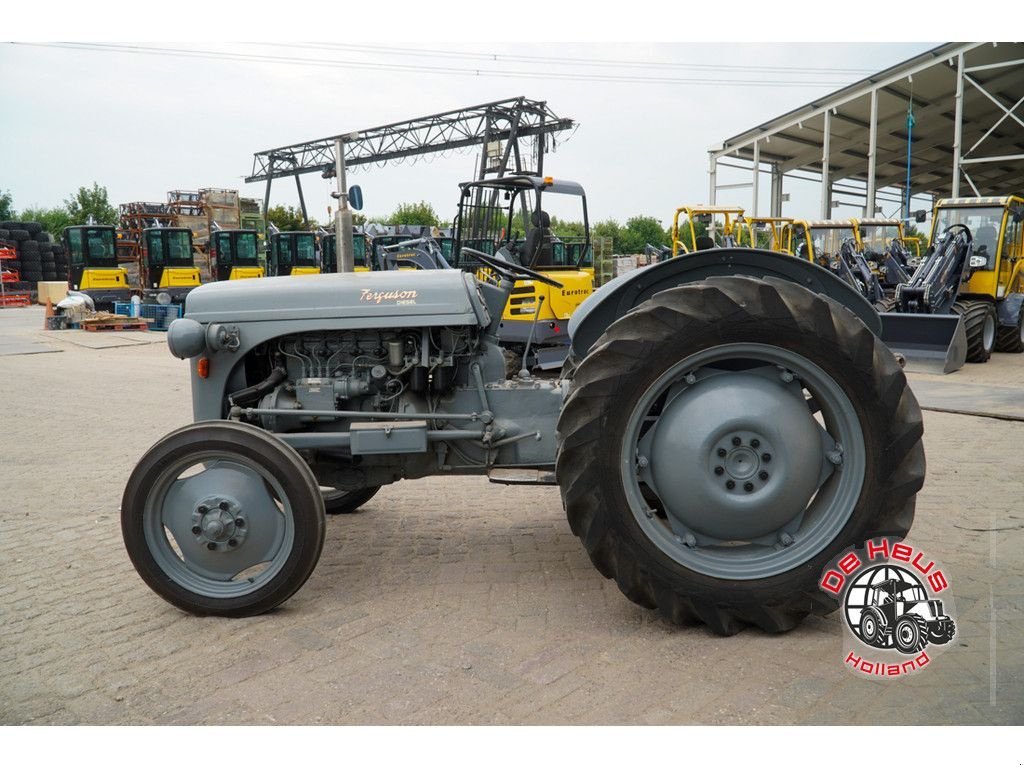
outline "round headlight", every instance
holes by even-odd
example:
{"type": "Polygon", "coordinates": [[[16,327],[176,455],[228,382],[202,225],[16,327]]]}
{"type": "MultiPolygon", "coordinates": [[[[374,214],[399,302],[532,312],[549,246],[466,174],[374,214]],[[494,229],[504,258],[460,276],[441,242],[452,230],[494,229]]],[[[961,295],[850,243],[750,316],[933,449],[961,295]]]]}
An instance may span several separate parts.
{"type": "Polygon", "coordinates": [[[167,343],[172,354],[179,359],[186,359],[200,355],[206,348],[206,335],[204,327],[196,321],[188,318],[180,318],[172,321],[167,332],[167,343]]]}

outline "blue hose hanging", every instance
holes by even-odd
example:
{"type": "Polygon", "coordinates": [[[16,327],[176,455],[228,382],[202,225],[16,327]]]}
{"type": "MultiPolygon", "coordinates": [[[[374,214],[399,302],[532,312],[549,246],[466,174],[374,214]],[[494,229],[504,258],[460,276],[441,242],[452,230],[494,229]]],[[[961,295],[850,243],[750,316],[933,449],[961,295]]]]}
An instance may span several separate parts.
{"type": "Polygon", "coordinates": [[[915,119],[913,113],[913,102],[911,96],[908,107],[907,118],[906,122],[908,135],[907,160],[906,197],[905,217],[909,220],[911,213],[911,160],[912,138],[912,130],[915,123],[915,119]]]}

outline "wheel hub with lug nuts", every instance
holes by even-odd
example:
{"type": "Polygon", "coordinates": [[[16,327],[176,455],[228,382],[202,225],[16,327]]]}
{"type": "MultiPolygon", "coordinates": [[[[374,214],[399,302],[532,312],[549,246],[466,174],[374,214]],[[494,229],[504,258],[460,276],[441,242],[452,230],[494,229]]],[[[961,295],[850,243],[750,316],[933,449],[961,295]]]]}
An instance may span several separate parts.
{"type": "Polygon", "coordinates": [[[767,376],[754,373],[732,372],[700,379],[671,395],[647,443],[646,455],[650,466],[644,473],[664,505],[670,524],[677,535],[704,537],[725,541],[751,540],[776,534],[801,514],[819,486],[819,470],[825,462],[822,428],[809,411],[799,383],[793,376],[767,376]]]}
{"type": "Polygon", "coordinates": [[[192,513],[192,532],[198,542],[210,551],[226,552],[237,549],[243,543],[248,531],[247,519],[237,500],[223,497],[214,497],[203,500],[192,513]]]}

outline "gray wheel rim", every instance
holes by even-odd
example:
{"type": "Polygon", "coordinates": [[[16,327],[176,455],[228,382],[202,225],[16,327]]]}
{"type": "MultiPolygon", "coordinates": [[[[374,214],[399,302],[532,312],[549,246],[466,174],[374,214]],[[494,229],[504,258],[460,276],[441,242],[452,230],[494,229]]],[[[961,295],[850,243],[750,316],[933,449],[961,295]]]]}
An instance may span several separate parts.
{"type": "Polygon", "coordinates": [[[295,525],[292,505],[280,482],[264,467],[242,455],[211,452],[189,455],[171,464],[161,472],[147,497],[143,512],[143,527],[146,544],[157,565],[176,584],[200,596],[220,599],[244,596],[259,590],[276,577],[289,557],[295,539],[295,525]],[[199,472],[183,477],[184,472],[203,464],[199,472]]]}
{"type": "Polygon", "coordinates": [[[985,351],[991,351],[995,345],[996,329],[996,318],[993,312],[987,313],[983,328],[983,343],[985,351]]]}
{"type": "Polygon", "coordinates": [[[631,513],[646,537],[662,552],[680,565],[708,576],[732,580],[753,580],[781,574],[806,562],[826,548],[847,524],[860,496],[866,469],[865,439],[855,408],[841,386],[819,366],[792,351],[764,344],[744,343],[712,347],[690,356],[672,366],[648,387],[629,416],[621,445],[620,472],[631,513]],[[706,427],[708,434],[691,435],[690,424],[680,414],[711,412],[702,403],[713,404],[713,392],[734,390],[761,404],[739,404],[739,415],[721,420],[721,426],[706,427]],[[758,475],[767,465],[749,467],[752,440],[778,440],[769,479],[759,486],[758,475]],[[790,431],[777,427],[781,420],[771,406],[791,415],[800,412],[794,403],[810,414],[808,395],[820,406],[816,432],[804,423],[790,431]],[[710,485],[735,477],[735,487],[725,495],[710,485]],[[786,511],[807,492],[809,476],[813,487],[802,508],[786,511]],[[670,423],[677,422],[660,448],[662,422],[670,423]],[[786,455],[792,452],[805,462],[811,456],[817,466],[800,466],[786,455]],[[662,504],[664,515],[644,496],[642,485],[662,504]],[[665,403],[659,415],[650,414],[657,402],[665,403]],[[767,522],[758,513],[765,507],[772,511],[767,522]],[[773,389],[767,382],[774,376],[783,383],[773,389]],[[732,522],[744,535],[728,535],[732,522]],[[723,365],[744,366],[744,370],[726,370],[723,365]],[[705,472],[702,456],[711,447],[705,472]],[[728,456],[717,459],[723,446],[728,456]],[[721,430],[724,443],[714,431],[721,430]],[[728,450],[737,437],[740,443],[728,450]],[[755,377],[767,380],[761,386],[755,377]]]}

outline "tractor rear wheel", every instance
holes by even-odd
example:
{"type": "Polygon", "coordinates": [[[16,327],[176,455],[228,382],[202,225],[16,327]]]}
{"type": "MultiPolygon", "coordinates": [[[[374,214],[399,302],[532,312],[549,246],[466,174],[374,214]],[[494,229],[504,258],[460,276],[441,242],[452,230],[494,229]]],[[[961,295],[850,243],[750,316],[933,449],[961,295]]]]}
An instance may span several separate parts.
{"type": "Polygon", "coordinates": [[[1017,353],[1024,352],[1024,306],[1018,312],[1016,325],[1005,327],[1002,326],[998,329],[995,349],[1000,352],[1017,353]]]}
{"type": "Polygon", "coordinates": [[[838,303],[784,280],[722,277],[663,291],[612,324],[580,363],[558,423],[557,477],[571,529],[582,541],[596,567],[630,599],[679,624],[702,622],[721,635],[731,635],[750,623],[770,632],[788,631],[811,613],[826,614],[838,605],[817,586],[824,567],[842,551],[877,536],[904,537],[912,524],[916,492],[922,487],[925,470],[920,409],[893,354],[854,314],[838,303]]]}
{"type": "Polygon", "coordinates": [[[989,301],[959,301],[954,304],[954,312],[962,316],[967,342],[967,362],[978,363],[986,362],[990,357],[996,342],[996,330],[998,326],[998,320],[995,308],[989,301]]]}
{"type": "Polygon", "coordinates": [[[144,581],[160,596],[181,609],[199,615],[245,617],[267,612],[292,596],[309,578],[319,558],[325,538],[324,508],[319,487],[308,465],[294,449],[256,427],[232,422],[200,422],[172,432],[156,443],[143,457],[130,476],[122,500],[121,519],[124,542],[131,561],[144,581]]]}

